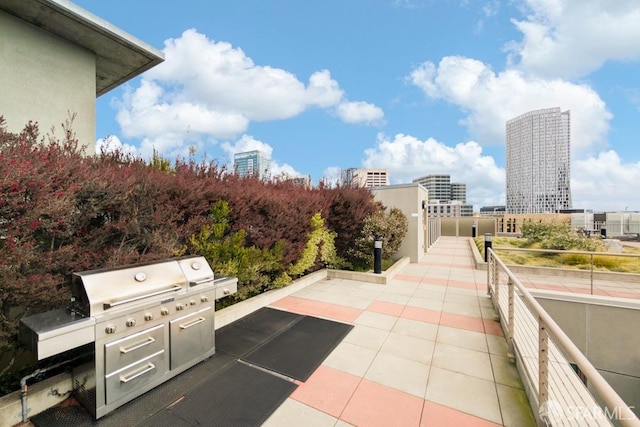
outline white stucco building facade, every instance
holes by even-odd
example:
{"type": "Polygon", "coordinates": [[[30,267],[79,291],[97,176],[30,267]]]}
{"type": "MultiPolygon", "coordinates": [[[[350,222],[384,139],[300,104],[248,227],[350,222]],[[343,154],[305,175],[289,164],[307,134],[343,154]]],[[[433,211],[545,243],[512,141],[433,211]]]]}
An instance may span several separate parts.
{"type": "Polygon", "coordinates": [[[72,128],[81,145],[87,146],[88,155],[93,152],[96,138],[95,129],[95,102],[97,97],[135,77],[164,60],[163,53],[74,4],[65,0],[0,0],[0,82],[0,115],[5,118],[7,129],[11,132],[20,132],[29,121],[38,122],[42,136],[53,128],[61,133],[61,125],[75,115],[72,128]]]}

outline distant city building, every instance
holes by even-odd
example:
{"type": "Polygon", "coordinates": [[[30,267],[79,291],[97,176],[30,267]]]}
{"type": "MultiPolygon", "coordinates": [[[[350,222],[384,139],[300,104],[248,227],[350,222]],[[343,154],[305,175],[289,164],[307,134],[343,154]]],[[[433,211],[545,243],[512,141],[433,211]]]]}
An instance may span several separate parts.
{"type": "Polygon", "coordinates": [[[466,184],[462,183],[451,183],[451,193],[450,200],[455,201],[459,201],[463,203],[464,205],[466,202],[466,184]]]}
{"type": "Polygon", "coordinates": [[[487,206],[481,207],[479,211],[481,216],[482,215],[502,215],[505,213],[506,207],[503,205],[495,205],[493,206],[487,206]]]}
{"type": "Polygon", "coordinates": [[[412,183],[419,183],[428,190],[428,204],[427,209],[430,216],[444,217],[451,216],[473,216],[473,205],[466,203],[466,183],[451,183],[450,175],[444,174],[433,174],[414,179],[412,183]]]}
{"type": "Polygon", "coordinates": [[[276,181],[285,182],[291,182],[295,184],[303,187],[309,189],[312,187],[311,182],[311,175],[289,176],[285,174],[272,178],[276,181]]]}
{"type": "Polygon", "coordinates": [[[438,200],[434,201],[429,200],[427,207],[427,213],[429,217],[452,217],[473,216],[473,205],[464,204],[459,201],[449,201],[443,202],[438,200]]]}
{"type": "Polygon", "coordinates": [[[419,178],[413,179],[413,183],[419,183],[428,190],[428,196],[430,201],[434,201],[436,200],[445,202],[451,200],[451,188],[450,175],[440,174],[442,175],[429,175],[419,178]]]}
{"type": "Polygon", "coordinates": [[[555,213],[572,208],[570,185],[570,113],[557,107],[528,112],[506,122],[506,213],[511,214],[544,213],[555,213]]]}
{"type": "Polygon", "coordinates": [[[238,153],[234,155],[234,172],[241,177],[254,176],[262,180],[267,181],[271,179],[271,160],[267,154],[258,150],[238,153]]]}
{"type": "Polygon", "coordinates": [[[388,171],[385,169],[366,169],[350,168],[343,171],[341,179],[342,185],[347,186],[353,185],[357,186],[370,188],[374,187],[387,186],[389,185],[389,180],[388,171]]]}

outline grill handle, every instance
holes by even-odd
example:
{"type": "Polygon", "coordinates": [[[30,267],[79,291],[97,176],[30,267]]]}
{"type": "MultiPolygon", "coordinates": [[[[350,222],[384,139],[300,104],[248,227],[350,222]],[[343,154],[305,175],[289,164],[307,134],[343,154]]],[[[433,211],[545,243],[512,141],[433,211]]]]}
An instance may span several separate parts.
{"type": "Polygon", "coordinates": [[[155,342],[155,339],[152,337],[146,337],[148,338],[140,342],[134,344],[128,347],[120,347],[120,351],[122,354],[126,354],[130,352],[138,349],[155,342]]]}
{"type": "Polygon", "coordinates": [[[155,369],[155,365],[153,363],[149,362],[148,363],[148,364],[140,370],[136,372],[129,376],[125,376],[125,375],[120,376],[120,380],[122,383],[126,383],[131,381],[155,369]]]}
{"type": "Polygon", "coordinates": [[[191,281],[189,283],[190,286],[192,287],[200,285],[209,283],[214,282],[214,278],[212,277],[207,277],[207,278],[191,281]]]}
{"type": "Polygon", "coordinates": [[[141,300],[166,293],[178,291],[182,289],[182,286],[177,285],[167,289],[163,290],[141,295],[127,299],[114,302],[106,303],[103,304],[104,310],[108,309],[129,303],[141,300]]]}
{"type": "Polygon", "coordinates": [[[194,320],[194,321],[184,324],[179,325],[180,329],[186,329],[196,325],[205,321],[206,319],[203,317],[199,317],[199,318],[194,320]]]}

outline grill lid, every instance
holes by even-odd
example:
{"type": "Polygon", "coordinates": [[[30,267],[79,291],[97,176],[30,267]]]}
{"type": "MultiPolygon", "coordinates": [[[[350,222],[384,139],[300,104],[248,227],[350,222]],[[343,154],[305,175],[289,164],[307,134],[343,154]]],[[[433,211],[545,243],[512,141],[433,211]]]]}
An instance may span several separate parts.
{"type": "Polygon", "coordinates": [[[213,272],[204,257],[190,257],[122,267],[96,270],[73,273],[72,282],[73,309],[87,316],[95,316],[117,308],[145,302],[160,296],[167,296],[187,292],[190,285],[208,282],[213,282],[213,272]]]}

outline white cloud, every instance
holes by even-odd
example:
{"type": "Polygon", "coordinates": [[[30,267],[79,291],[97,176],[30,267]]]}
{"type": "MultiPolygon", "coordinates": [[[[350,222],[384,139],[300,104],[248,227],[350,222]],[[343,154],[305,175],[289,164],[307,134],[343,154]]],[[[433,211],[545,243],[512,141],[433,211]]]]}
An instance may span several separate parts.
{"type": "Polygon", "coordinates": [[[371,124],[380,123],[384,116],[383,111],[378,107],[372,104],[364,102],[343,102],[336,109],[338,116],[346,123],[364,123],[371,124]]]}
{"type": "Polygon", "coordinates": [[[458,144],[454,147],[450,147],[432,138],[423,141],[410,135],[397,134],[392,140],[383,135],[378,135],[378,140],[376,146],[365,151],[365,158],[363,162],[363,168],[386,168],[389,172],[390,178],[393,183],[404,182],[411,182],[413,179],[432,174],[450,174],[453,182],[461,182],[467,184],[467,193],[470,197],[468,202],[478,206],[482,205],[504,203],[504,185],[505,174],[504,170],[496,165],[493,158],[482,154],[482,147],[474,141],[470,141],[458,144]]]}
{"type": "Polygon", "coordinates": [[[572,162],[571,183],[573,199],[579,201],[579,207],[574,201],[574,207],[590,209],[595,207],[599,209],[612,211],[623,210],[628,207],[628,210],[640,211],[640,199],[637,194],[637,186],[640,181],[640,162],[624,164],[618,154],[614,151],[609,150],[598,154],[598,156],[572,162]]]}
{"type": "MultiPolygon", "coordinates": [[[[117,104],[117,119],[125,136],[141,138],[143,151],[148,152],[153,148],[163,153],[181,151],[188,145],[203,145],[217,140],[234,138],[247,130],[251,121],[286,120],[300,114],[309,108],[324,108],[332,111],[347,101],[343,91],[327,69],[312,73],[306,86],[291,72],[273,67],[256,65],[241,49],[232,47],[229,43],[213,41],[193,29],[184,32],[179,38],[166,40],[164,52],[166,60],[146,73],[138,87],[129,90],[117,104]]],[[[356,103],[361,109],[354,109],[357,114],[338,116],[349,123],[368,123],[382,111],[368,103],[356,103]]]]}
{"type": "Polygon", "coordinates": [[[112,153],[117,151],[126,155],[139,156],[138,148],[132,145],[122,143],[118,136],[112,135],[106,136],[108,137],[98,139],[95,144],[95,150],[96,154],[105,153],[112,153]]]}
{"type": "Polygon", "coordinates": [[[529,72],[546,77],[576,77],[585,75],[599,68],[606,60],[640,60],[640,3],[635,1],[613,0],[527,0],[522,3],[527,16],[524,20],[512,20],[517,29],[523,33],[523,41],[510,43],[507,48],[512,54],[511,61],[529,72]]]}
{"type": "Polygon", "coordinates": [[[271,158],[274,149],[267,143],[257,140],[252,136],[245,134],[238,140],[233,143],[227,142],[222,143],[221,147],[229,156],[230,162],[233,162],[233,156],[237,153],[256,150],[261,151],[268,157],[271,158]]]}
{"type": "Polygon", "coordinates": [[[328,166],[323,172],[323,176],[321,180],[324,184],[331,187],[335,186],[341,182],[342,174],[343,169],[337,166],[328,166]]]}
{"type": "Polygon", "coordinates": [[[607,109],[605,104],[596,92],[586,85],[580,85],[558,79],[547,80],[528,76],[520,70],[509,69],[497,74],[487,65],[478,60],[456,56],[449,56],[442,59],[437,67],[430,62],[426,62],[415,69],[409,77],[412,83],[421,88],[428,97],[444,100],[461,108],[467,115],[460,123],[468,127],[470,133],[481,145],[496,144],[503,144],[506,121],[528,111],[544,108],[557,107],[571,111],[572,142],[573,154],[579,156],[597,152],[597,148],[606,146],[606,136],[612,115],[607,109]]]}

